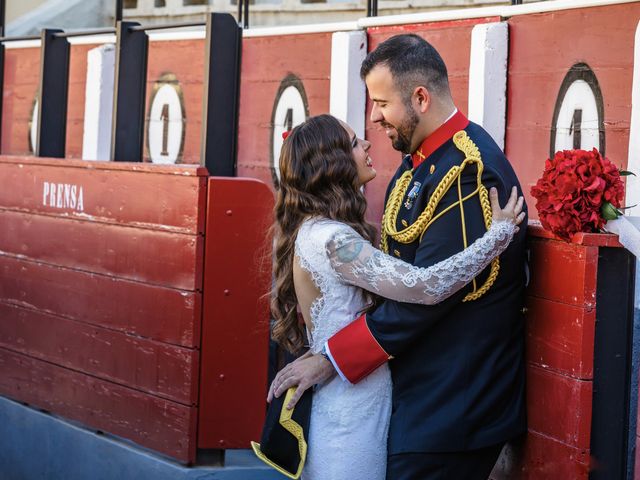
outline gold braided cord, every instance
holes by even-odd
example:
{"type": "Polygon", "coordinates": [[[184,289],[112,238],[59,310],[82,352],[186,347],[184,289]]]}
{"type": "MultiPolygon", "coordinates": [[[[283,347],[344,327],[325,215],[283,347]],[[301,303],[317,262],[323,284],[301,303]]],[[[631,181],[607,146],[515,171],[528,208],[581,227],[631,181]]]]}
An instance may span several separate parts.
{"type": "MultiPolygon", "coordinates": [[[[464,247],[468,248],[463,202],[477,194],[481,205],[485,225],[488,230],[491,225],[492,213],[487,190],[482,184],[481,178],[483,170],[483,165],[480,153],[476,145],[468,136],[465,131],[459,131],[452,137],[456,147],[464,153],[465,158],[460,166],[453,166],[445,175],[436,187],[423,211],[414,223],[401,230],[397,230],[397,219],[402,203],[413,177],[413,170],[406,171],[396,182],[389,196],[382,219],[381,238],[381,249],[388,254],[388,236],[400,243],[409,244],[422,237],[430,225],[445,213],[459,205],[460,209],[464,247]],[[477,164],[477,188],[463,199],[461,185],[461,175],[465,167],[471,164],[477,164]],[[434,213],[440,201],[452,186],[455,181],[458,185],[458,200],[446,208],[434,217],[434,213]]],[[[478,289],[474,278],[474,290],[466,295],[463,301],[470,301],[478,299],[492,286],[496,279],[499,271],[499,258],[492,260],[490,273],[484,284],[478,289]]]]}

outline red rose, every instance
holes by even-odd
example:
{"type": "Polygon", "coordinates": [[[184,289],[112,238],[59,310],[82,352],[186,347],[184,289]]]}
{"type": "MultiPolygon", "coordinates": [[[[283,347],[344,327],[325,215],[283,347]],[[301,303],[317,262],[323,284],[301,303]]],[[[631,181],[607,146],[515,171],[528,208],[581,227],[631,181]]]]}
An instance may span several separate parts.
{"type": "Polygon", "coordinates": [[[571,150],[556,152],[553,159],[546,159],[543,175],[530,190],[535,200],[542,226],[567,241],[577,232],[591,232],[600,230],[606,222],[601,213],[602,205],[607,201],[617,208],[621,207],[624,197],[624,188],[618,168],[606,158],[602,157],[596,148],[591,151],[571,150]]]}

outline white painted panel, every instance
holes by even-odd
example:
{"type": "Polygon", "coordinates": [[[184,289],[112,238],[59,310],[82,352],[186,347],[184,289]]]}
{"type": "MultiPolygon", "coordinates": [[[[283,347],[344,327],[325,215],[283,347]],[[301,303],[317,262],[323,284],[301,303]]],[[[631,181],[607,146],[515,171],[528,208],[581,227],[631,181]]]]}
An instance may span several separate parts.
{"type": "Polygon", "coordinates": [[[332,35],[330,98],[330,113],[349,124],[353,129],[357,136],[364,138],[366,99],[366,87],[364,82],[360,77],[360,67],[367,53],[367,37],[365,31],[351,31],[349,32],[337,32],[332,35]]]}
{"type": "Polygon", "coordinates": [[[87,76],[86,87],[82,158],[86,160],[110,160],[111,133],[112,121],[115,69],[115,45],[107,44],[87,51],[87,76]]]}
{"type": "Polygon", "coordinates": [[[472,31],[469,73],[468,113],[469,119],[483,126],[496,142],[500,148],[504,149],[506,121],[506,94],[508,51],[508,26],[506,22],[475,25],[472,31]]]}
{"type": "MultiPolygon", "coordinates": [[[[626,186],[626,205],[635,205],[640,204],[640,22],[637,27],[635,36],[634,57],[632,92],[632,104],[629,141],[628,160],[627,170],[634,172],[636,176],[628,176],[626,186]]],[[[627,215],[640,216],[640,205],[625,211],[627,215]]]]}

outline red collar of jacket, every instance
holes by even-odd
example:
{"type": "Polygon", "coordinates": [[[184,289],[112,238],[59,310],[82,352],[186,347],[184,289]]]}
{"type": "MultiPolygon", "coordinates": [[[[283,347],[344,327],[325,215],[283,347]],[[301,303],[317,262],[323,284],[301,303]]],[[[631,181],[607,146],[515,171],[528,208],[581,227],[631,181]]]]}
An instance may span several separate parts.
{"type": "Polygon", "coordinates": [[[456,113],[424,140],[420,146],[412,155],[413,169],[417,168],[420,164],[436,150],[450,139],[459,131],[467,127],[469,120],[458,110],[456,113]]]}

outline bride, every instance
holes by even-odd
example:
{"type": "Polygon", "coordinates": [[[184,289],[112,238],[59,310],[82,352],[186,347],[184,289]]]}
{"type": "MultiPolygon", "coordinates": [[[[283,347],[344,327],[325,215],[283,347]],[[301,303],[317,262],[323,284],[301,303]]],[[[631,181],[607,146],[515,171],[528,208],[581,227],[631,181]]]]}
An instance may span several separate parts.
{"type": "MultiPolygon", "coordinates": [[[[357,138],[349,126],[327,114],[310,118],[293,129],[284,141],[280,157],[280,181],[275,210],[276,241],[272,309],[275,320],[273,338],[294,354],[303,347],[303,327],[298,320],[297,307],[302,313],[310,345],[310,352],[318,353],[331,336],[374,305],[376,296],[412,303],[435,304],[455,293],[469,282],[506,249],[524,216],[521,198],[516,201],[515,188],[504,210],[500,209],[495,190],[490,193],[493,217],[490,229],[467,249],[429,268],[419,268],[387,255],[372,246],[375,236],[374,227],[365,221],[366,200],[360,187],[376,176],[369,154],[370,142],[357,138]]],[[[391,409],[391,377],[386,363],[355,386],[336,376],[317,388],[314,393],[308,437],[308,454],[302,477],[307,480],[342,479],[384,480],[386,467],[386,442],[391,409]]],[[[273,396],[273,385],[269,393],[269,401],[273,396]]],[[[279,376],[286,375],[286,366],[279,376]]]]}

